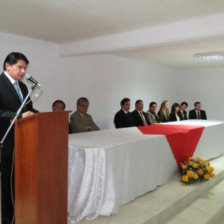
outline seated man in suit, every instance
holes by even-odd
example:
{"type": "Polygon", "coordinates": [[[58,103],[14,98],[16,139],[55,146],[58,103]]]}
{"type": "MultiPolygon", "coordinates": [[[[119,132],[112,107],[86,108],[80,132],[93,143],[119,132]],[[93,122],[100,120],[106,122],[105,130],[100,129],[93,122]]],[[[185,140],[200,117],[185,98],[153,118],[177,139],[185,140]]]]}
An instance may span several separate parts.
{"type": "Polygon", "coordinates": [[[52,107],[52,111],[55,112],[63,112],[65,109],[65,103],[61,100],[57,100],[53,102],[52,107]]]}
{"type": "Polygon", "coordinates": [[[151,102],[149,106],[149,109],[146,113],[151,124],[159,123],[159,121],[160,123],[159,118],[156,113],[157,103],[155,102],[151,102]]]}
{"type": "Polygon", "coordinates": [[[147,116],[145,112],[143,111],[144,105],[143,101],[141,100],[137,100],[135,104],[135,108],[136,108],[132,113],[134,124],[136,126],[146,126],[150,125],[150,121],[149,121],[147,116]]]}
{"type": "Polygon", "coordinates": [[[130,99],[128,98],[125,98],[120,101],[121,108],[115,115],[114,119],[114,123],[116,128],[121,128],[130,127],[134,126],[133,117],[132,119],[132,114],[129,112],[130,108],[130,99]]]}
{"type": "Polygon", "coordinates": [[[186,110],[188,106],[188,103],[186,102],[182,102],[180,105],[180,109],[178,114],[181,120],[187,120],[188,119],[186,110]]]}
{"type": "MultiPolygon", "coordinates": [[[[55,112],[64,112],[65,110],[66,105],[65,104],[62,100],[57,100],[53,102],[52,107],[52,111],[55,112]]],[[[68,132],[71,133],[71,130],[70,123],[68,123],[68,132]]]]}
{"type": "Polygon", "coordinates": [[[207,120],[206,113],[204,110],[201,110],[201,106],[200,102],[195,102],[194,105],[195,109],[191,110],[189,113],[189,119],[202,119],[207,120]]]}
{"type": "Polygon", "coordinates": [[[92,118],[91,115],[87,114],[89,103],[88,99],[84,97],[82,97],[77,100],[77,111],[72,114],[71,115],[70,117],[71,133],[75,133],[92,131],[99,130],[99,128],[95,123],[92,118]]]}

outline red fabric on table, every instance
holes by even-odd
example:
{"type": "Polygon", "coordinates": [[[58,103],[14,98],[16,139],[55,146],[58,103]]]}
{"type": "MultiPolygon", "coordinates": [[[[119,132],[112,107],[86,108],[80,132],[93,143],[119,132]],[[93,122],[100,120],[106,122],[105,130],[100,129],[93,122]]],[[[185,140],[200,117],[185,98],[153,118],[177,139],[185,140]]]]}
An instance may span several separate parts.
{"type": "Polygon", "coordinates": [[[187,161],[189,157],[192,157],[199,141],[201,136],[204,129],[204,127],[202,126],[179,125],[160,124],[154,124],[147,127],[143,127],[143,126],[137,128],[144,134],[159,134],[166,135],[167,140],[171,148],[179,168],[181,167],[181,163],[187,161]]]}

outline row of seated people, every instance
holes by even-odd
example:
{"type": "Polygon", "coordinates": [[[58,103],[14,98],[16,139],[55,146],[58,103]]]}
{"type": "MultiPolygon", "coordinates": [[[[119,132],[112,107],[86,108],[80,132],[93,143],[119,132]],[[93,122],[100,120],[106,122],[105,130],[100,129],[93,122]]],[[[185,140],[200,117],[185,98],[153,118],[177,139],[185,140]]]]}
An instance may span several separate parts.
{"type": "MultiPolygon", "coordinates": [[[[187,112],[186,110],[188,106],[188,102],[183,102],[179,105],[178,103],[173,103],[170,114],[169,109],[170,106],[169,101],[163,101],[157,114],[156,112],[157,106],[157,102],[151,102],[149,105],[149,110],[146,112],[143,111],[144,107],[144,104],[142,100],[137,100],[135,103],[135,109],[133,112],[129,112],[131,104],[129,98],[125,98],[120,101],[121,108],[115,115],[114,119],[114,123],[116,128],[121,128],[137,126],[147,126],[151,124],[168,122],[171,121],[175,121],[191,119],[207,119],[205,110],[201,110],[201,106],[200,102],[195,102],[193,110],[189,111],[189,116],[187,116],[187,112]]],[[[91,115],[87,114],[89,103],[88,98],[82,97],[77,100],[77,110],[71,114],[70,118],[69,129],[69,133],[75,133],[92,131],[99,130],[99,128],[93,120],[91,115]]],[[[56,100],[52,105],[53,112],[64,111],[65,109],[65,103],[60,100],[56,100]]]]}
{"type": "MultiPolygon", "coordinates": [[[[76,133],[92,131],[99,130],[99,128],[93,120],[91,116],[92,115],[87,114],[89,103],[88,99],[84,97],[82,97],[78,99],[76,104],[77,108],[77,110],[73,113],[71,114],[70,118],[69,129],[69,133],[76,133]]],[[[65,103],[61,100],[56,100],[52,105],[52,110],[53,112],[57,112],[64,111],[65,109],[65,103]]]]}
{"type": "Polygon", "coordinates": [[[182,102],[179,106],[178,102],[173,104],[171,109],[171,113],[168,111],[170,106],[169,101],[163,101],[157,114],[156,112],[157,106],[157,102],[151,102],[149,105],[149,109],[147,112],[143,112],[144,104],[142,100],[137,100],[135,103],[135,109],[133,112],[129,112],[130,108],[130,99],[124,98],[120,103],[122,108],[116,114],[114,118],[114,123],[116,128],[130,127],[135,126],[147,126],[151,124],[168,122],[171,121],[177,121],[191,119],[207,119],[205,110],[201,110],[201,106],[200,102],[194,102],[194,109],[189,111],[189,116],[187,116],[187,112],[186,110],[188,106],[188,102],[182,102]]]}

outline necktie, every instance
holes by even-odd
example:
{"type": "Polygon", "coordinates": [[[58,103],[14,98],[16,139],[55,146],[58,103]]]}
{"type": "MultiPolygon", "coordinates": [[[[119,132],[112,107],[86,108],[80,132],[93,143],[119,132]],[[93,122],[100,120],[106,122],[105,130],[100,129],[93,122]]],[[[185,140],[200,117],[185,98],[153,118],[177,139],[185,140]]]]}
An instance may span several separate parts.
{"type": "Polygon", "coordinates": [[[149,126],[148,125],[142,112],[143,111],[140,111],[140,115],[143,122],[144,127],[145,126],[149,126]]]}
{"type": "Polygon", "coordinates": [[[19,97],[21,102],[23,102],[23,97],[22,97],[18,83],[19,82],[15,82],[13,85],[19,97]]]}
{"type": "Polygon", "coordinates": [[[200,119],[200,111],[196,112],[198,113],[198,119],[200,119]]]}
{"type": "Polygon", "coordinates": [[[201,119],[200,112],[201,111],[197,111],[197,119],[201,119]]]}

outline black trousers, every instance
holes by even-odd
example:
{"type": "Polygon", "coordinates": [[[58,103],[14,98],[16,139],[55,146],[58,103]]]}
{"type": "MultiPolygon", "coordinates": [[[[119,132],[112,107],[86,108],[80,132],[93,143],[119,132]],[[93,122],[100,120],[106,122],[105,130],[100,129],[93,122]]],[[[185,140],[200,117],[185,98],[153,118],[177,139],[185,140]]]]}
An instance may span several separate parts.
{"type": "MultiPolygon", "coordinates": [[[[1,151],[1,210],[2,220],[2,224],[11,224],[14,214],[14,210],[13,201],[15,193],[13,192],[15,191],[14,186],[14,170],[13,157],[13,153],[10,157],[9,155],[5,156],[5,150],[7,150],[7,147],[4,147],[1,151]],[[12,168],[12,163],[13,165],[13,171],[12,168]],[[11,172],[12,174],[12,180],[11,177],[11,172]]],[[[13,146],[12,141],[10,145],[11,147],[13,146]]],[[[5,145],[9,146],[8,144],[5,145]]]]}

